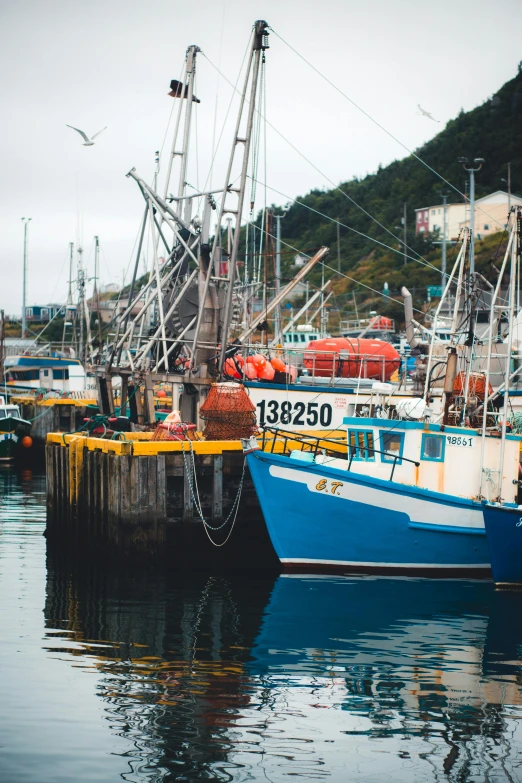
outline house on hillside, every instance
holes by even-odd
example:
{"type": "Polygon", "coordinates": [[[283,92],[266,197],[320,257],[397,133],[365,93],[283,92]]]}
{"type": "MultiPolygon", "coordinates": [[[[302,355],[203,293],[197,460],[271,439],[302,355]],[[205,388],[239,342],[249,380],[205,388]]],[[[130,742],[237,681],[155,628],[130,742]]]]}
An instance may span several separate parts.
{"type": "MultiPolygon", "coordinates": [[[[508,209],[508,204],[522,206],[522,198],[513,195],[509,196],[507,192],[499,190],[475,201],[475,232],[478,239],[504,229],[507,221],[508,209]]],[[[415,226],[416,234],[438,232],[442,238],[444,222],[444,207],[441,203],[433,206],[420,208],[415,210],[415,226]]],[[[455,241],[458,237],[462,228],[469,226],[470,218],[470,206],[468,201],[458,203],[447,203],[446,208],[446,240],[455,241]]]]}
{"type": "Polygon", "coordinates": [[[48,322],[58,315],[63,317],[65,314],[65,306],[58,304],[48,304],[44,305],[33,305],[25,308],[25,312],[26,320],[32,322],[48,322]]]}

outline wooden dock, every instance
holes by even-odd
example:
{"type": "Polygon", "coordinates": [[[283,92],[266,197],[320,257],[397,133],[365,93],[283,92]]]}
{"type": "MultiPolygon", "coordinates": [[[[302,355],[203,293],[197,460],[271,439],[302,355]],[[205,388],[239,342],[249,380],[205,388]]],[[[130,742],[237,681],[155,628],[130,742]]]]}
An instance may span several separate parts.
{"type": "Polygon", "coordinates": [[[84,425],[84,420],[93,416],[93,406],[97,406],[96,399],[49,398],[51,399],[36,400],[34,396],[26,395],[11,395],[11,402],[20,406],[20,412],[23,419],[31,422],[31,436],[35,445],[44,447],[48,433],[67,433],[74,432],[84,425]]]}
{"type": "Polygon", "coordinates": [[[167,554],[189,556],[198,561],[217,557],[246,565],[251,557],[260,565],[274,565],[275,558],[264,523],[256,494],[245,464],[240,441],[153,441],[151,433],[120,433],[118,441],[75,434],[48,434],[46,448],[47,499],[47,536],[68,546],[75,543],[102,552],[145,556],[167,554]]]}

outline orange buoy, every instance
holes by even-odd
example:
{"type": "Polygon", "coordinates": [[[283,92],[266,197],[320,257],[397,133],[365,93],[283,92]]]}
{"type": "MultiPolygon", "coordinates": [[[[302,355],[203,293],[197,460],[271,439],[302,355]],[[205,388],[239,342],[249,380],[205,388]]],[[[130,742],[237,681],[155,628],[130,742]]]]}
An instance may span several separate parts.
{"type": "Polygon", "coordinates": [[[285,364],[280,358],[276,357],[275,357],[271,359],[271,364],[275,371],[285,372],[285,364]]]}
{"type": "Polygon", "coordinates": [[[242,377],[238,371],[235,363],[232,358],[227,358],[224,364],[224,372],[226,376],[231,377],[238,379],[242,377]]]}
{"type": "Polygon", "coordinates": [[[31,448],[33,443],[32,439],[30,436],[26,435],[27,436],[24,436],[21,442],[22,446],[27,449],[31,448]]]}
{"type": "Polygon", "coordinates": [[[164,390],[160,389],[157,393],[156,396],[159,398],[164,398],[168,395],[167,394],[164,390]]]}
{"type": "Polygon", "coordinates": [[[255,365],[251,362],[247,361],[244,366],[243,369],[246,378],[250,380],[255,380],[258,376],[257,369],[255,365]]]}
{"type": "Polygon", "coordinates": [[[258,370],[258,378],[262,380],[271,381],[274,379],[275,374],[276,370],[270,362],[267,362],[264,367],[263,366],[259,372],[258,370]]]}
{"type": "Polygon", "coordinates": [[[254,365],[256,368],[261,369],[266,365],[267,361],[263,355],[259,354],[255,354],[247,357],[247,362],[254,365]]]}

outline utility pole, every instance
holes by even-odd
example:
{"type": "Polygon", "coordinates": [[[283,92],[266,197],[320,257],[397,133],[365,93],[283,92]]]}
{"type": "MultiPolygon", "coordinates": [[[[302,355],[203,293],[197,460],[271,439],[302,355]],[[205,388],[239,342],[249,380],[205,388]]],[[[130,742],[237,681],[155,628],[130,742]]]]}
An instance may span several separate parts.
{"type": "Polygon", "coordinates": [[[403,226],[403,249],[404,257],[403,264],[406,265],[407,261],[407,203],[404,203],[403,214],[403,220],[402,218],[403,226]]]}
{"type": "Polygon", "coordinates": [[[468,165],[468,157],[461,157],[457,160],[463,164],[465,170],[469,172],[470,178],[469,194],[470,208],[470,276],[473,276],[475,271],[475,255],[474,253],[475,243],[475,173],[481,169],[484,162],[484,158],[474,158],[472,162],[474,164],[479,164],[475,167],[472,165],[468,165]]]}
{"type": "Polygon", "coordinates": [[[72,295],[73,263],[74,242],[69,242],[69,271],[68,290],[67,301],[65,309],[64,321],[62,335],[62,353],[65,348],[67,323],[69,323],[72,329],[71,340],[71,345],[74,341],[74,336],[73,313],[72,304],[73,306],[72,295]]]}
{"type": "MultiPolygon", "coordinates": [[[[278,296],[280,292],[281,270],[281,219],[285,217],[288,210],[288,206],[283,209],[282,214],[272,214],[276,221],[276,257],[275,272],[276,296],[278,296]]],[[[279,339],[281,335],[281,317],[280,306],[278,305],[275,312],[275,336],[279,339]]]]}
{"type": "Polygon", "coordinates": [[[78,301],[79,305],[78,309],[79,319],[79,333],[78,356],[83,364],[85,360],[84,349],[84,289],[85,283],[82,262],[83,249],[79,246],[77,249],[78,258],[77,267],[78,293],[78,301]]]}
{"type": "Polygon", "coordinates": [[[443,291],[444,289],[446,273],[446,263],[447,259],[446,252],[447,230],[447,195],[443,193],[442,197],[443,201],[443,225],[442,248],[441,275],[441,287],[443,291]]]}
{"type": "Polygon", "coordinates": [[[22,217],[22,221],[24,225],[24,234],[23,257],[23,280],[22,303],[22,340],[25,336],[26,330],[26,305],[27,283],[27,269],[28,247],[28,228],[31,218],[22,217]]]}
{"type": "Polygon", "coordinates": [[[341,271],[341,265],[340,244],[340,220],[338,216],[337,221],[337,253],[338,269],[338,273],[342,272],[341,271]]]}
{"type": "Polygon", "coordinates": [[[508,192],[508,213],[510,212],[511,206],[511,163],[510,161],[507,165],[508,169],[508,176],[507,180],[508,192]]]}
{"type": "Polygon", "coordinates": [[[94,304],[96,308],[98,327],[98,339],[99,343],[98,350],[101,356],[102,336],[100,307],[99,284],[98,280],[99,274],[99,237],[95,235],[95,254],[94,277],[94,304]]]}

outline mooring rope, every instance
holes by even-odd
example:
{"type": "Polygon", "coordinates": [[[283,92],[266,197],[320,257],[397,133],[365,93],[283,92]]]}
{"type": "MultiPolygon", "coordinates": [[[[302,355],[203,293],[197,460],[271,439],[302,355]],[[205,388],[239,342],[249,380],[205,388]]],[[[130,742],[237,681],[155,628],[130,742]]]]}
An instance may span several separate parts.
{"type": "Polygon", "coordinates": [[[195,462],[193,447],[191,441],[189,441],[190,447],[191,465],[188,463],[185,448],[185,442],[182,442],[182,453],[190,491],[196,510],[203,524],[207,536],[212,544],[218,548],[224,546],[228,541],[233,531],[237,517],[244,480],[246,465],[246,459],[244,460],[242,473],[237,493],[228,516],[222,524],[218,526],[214,526],[209,524],[203,515],[196,475],[195,462]],[[225,540],[221,544],[217,544],[209,534],[209,530],[216,531],[225,527],[233,516],[231,528],[225,540]]]}

